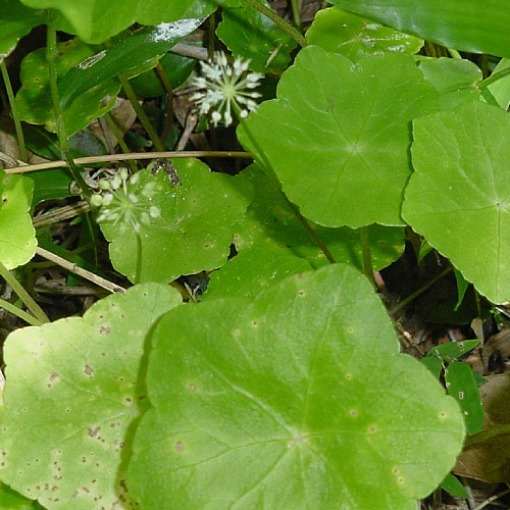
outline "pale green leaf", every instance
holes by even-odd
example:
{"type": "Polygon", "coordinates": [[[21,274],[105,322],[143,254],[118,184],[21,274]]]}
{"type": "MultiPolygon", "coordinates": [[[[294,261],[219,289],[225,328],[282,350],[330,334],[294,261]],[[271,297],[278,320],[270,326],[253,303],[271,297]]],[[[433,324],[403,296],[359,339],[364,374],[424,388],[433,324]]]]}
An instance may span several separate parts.
{"type": "Polygon", "coordinates": [[[180,307],[165,315],[155,328],[147,376],[149,398],[154,407],[143,416],[137,430],[127,482],[145,510],[158,510],[165,508],[223,510],[228,507],[243,510],[358,509],[415,510],[416,500],[425,496],[440,483],[452,467],[462,446],[464,432],[462,416],[456,403],[427,370],[411,357],[399,354],[396,336],[383,306],[364,277],[350,266],[332,265],[316,271],[290,277],[260,293],[254,301],[236,298],[180,307]]]}
{"type": "Polygon", "coordinates": [[[417,68],[411,56],[403,54],[378,55],[362,59],[355,64],[339,54],[327,52],[316,46],[309,46],[300,52],[294,65],[283,74],[278,87],[278,99],[263,103],[237,130],[242,144],[253,153],[262,167],[270,167],[276,174],[288,198],[298,206],[305,217],[318,224],[331,227],[346,226],[354,228],[375,223],[394,226],[403,224],[400,214],[403,190],[410,175],[408,150],[411,142],[409,122],[415,117],[436,110],[437,94],[417,68]]]}
{"type": "Polygon", "coordinates": [[[510,175],[507,168],[510,157],[510,120],[506,112],[496,107],[479,102],[469,102],[450,112],[443,112],[418,119],[414,122],[412,156],[415,169],[408,186],[402,213],[405,220],[435,248],[450,260],[459,269],[466,280],[474,284],[477,290],[496,304],[510,300],[510,245],[503,240],[510,238],[510,175]]]}
{"type": "Polygon", "coordinates": [[[147,170],[138,172],[127,184],[126,190],[120,189],[116,194],[124,204],[119,208],[115,203],[102,209],[105,220],[101,222],[101,228],[110,245],[110,257],[115,268],[134,282],[152,281],[169,282],[182,275],[191,274],[219,267],[225,263],[229,254],[234,232],[234,224],[246,209],[251,195],[250,187],[236,178],[225,174],[211,173],[206,165],[196,160],[173,160],[181,182],[173,187],[164,171],[155,176],[147,170]]]}
{"type": "Polygon", "coordinates": [[[96,303],[83,317],[72,317],[42,326],[18,329],[8,337],[4,347],[4,354],[7,367],[4,394],[5,413],[0,428],[0,478],[24,496],[38,500],[47,508],[53,510],[87,510],[105,508],[139,508],[126,488],[124,458],[130,451],[133,422],[146,405],[145,389],[140,377],[146,335],[160,315],[179,304],[182,299],[174,289],[156,284],[148,284],[132,288],[126,294],[110,296],[96,303]]]}

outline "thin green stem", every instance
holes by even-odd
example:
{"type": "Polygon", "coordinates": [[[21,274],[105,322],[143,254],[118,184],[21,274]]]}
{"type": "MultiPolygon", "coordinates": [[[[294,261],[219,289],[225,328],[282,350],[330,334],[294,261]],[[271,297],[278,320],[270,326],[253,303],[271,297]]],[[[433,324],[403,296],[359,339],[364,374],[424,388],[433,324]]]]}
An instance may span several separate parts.
{"type": "Polygon", "coordinates": [[[484,79],[477,82],[477,86],[480,90],[490,85],[500,79],[510,74],[510,67],[501,70],[484,79]]]}
{"type": "Polygon", "coordinates": [[[0,298],[0,308],[2,308],[14,315],[18,317],[27,323],[34,326],[42,326],[43,322],[31,315],[26,312],[15,305],[5,300],[0,298]]]}
{"type": "Polygon", "coordinates": [[[301,12],[301,0],[291,0],[291,7],[294,24],[295,24],[300,30],[302,25],[301,12]]]}
{"type": "Polygon", "coordinates": [[[261,159],[266,170],[266,175],[274,181],[285,201],[291,209],[297,219],[323,253],[330,263],[335,263],[335,259],[327,246],[321,238],[317,234],[308,221],[301,213],[298,207],[290,201],[281,188],[281,184],[269,160],[251,132],[246,125],[240,118],[237,108],[233,108],[246,134],[255,148],[258,154],[261,159]]]}
{"type": "MultiPolygon", "coordinates": [[[[128,154],[130,152],[128,147],[124,140],[123,134],[121,130],[115,121],[109,113],[106,113],[104,118],[108,127],[111,131],[115,137],[121,149],[124,154],[128,154]]],[[[136,171],[136,166],[133,160],[128,160],[127,162],[132,172],[136,171]]]]}
{"type": "Polygon", "coordinates": [[[57,11],[49,10],[47,14],[48,22],[47,31],[46,57],[48,64],[48,80],[50,91],[50,95],[56,123],[56,130],[62,154],[67,163],[73,178],[81,189],[82,194],[88,197],[91,193],[78,168],[71,157],[69,144],[67,135],[63,113],[60,102],[57,81],[56,61],[57,51],[57,46],[56,25],[58,17],[57,11]]]}
{"type": "Polygon", "coordinates": [[[244,0],[246,4],[247,4],[266,16],[270,19],[283,30],[289,34],[301,47],[307,46],[307,41],[305,37],[293,26],[282,18],[275,12],[270,8],[261,3],[257,0],[244,0]]]}
{"type": "Polygon", "coordinates": [[[18,281],[10,271],[0,262],[0,275],[12,289],[25,305],[32,315],[41,323],[49,322],[49,318],[22,285],[18,281]]]}
{"type": "Polygon", "coordinates": [[[19,150],[19,156],[22,161],[28,161],[28,155],[25,143],[23,131],[20,119],[18,114],[13,90],[4,57],[0,61],[0,67],[8,98],[11,114],[15,129],[19,150]]]}
{"type": "Polygon", "coordinates": [[[452,58],[457,59],[462,59],[462,57],[460,53],[456,50],[451,48],[447,48],[448,53],[450,54],[452,58]]]}
{"type": "Polygon", "coordinates": [[[370,250],[368,227],[364,226],[359,229],[361,242],[362,254],[363,271],[368,280],[376,287],[374,276],[374,272],[372,263],[371,248],[370,250]]]}
{"type": "Polygon", "coordinates": [[[164,151],[165,148],[151,122],[140,104],[132,87],[128,79],[120,74],[118,77],[121,83],[121,85],[127,97],[135,111],[144,129],[152,142],[154,148],[158,151],[164,151]]]}

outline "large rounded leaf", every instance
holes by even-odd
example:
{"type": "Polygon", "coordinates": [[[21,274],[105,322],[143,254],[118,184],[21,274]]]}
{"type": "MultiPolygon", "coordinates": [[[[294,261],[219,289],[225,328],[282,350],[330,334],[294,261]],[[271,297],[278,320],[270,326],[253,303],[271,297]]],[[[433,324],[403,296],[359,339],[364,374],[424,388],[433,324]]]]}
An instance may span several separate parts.
{"type": "Polygon", "coordinates": [[[176,509],[298,510],[307,509],[410,510],[416,508],[415,499],[423,497],[438,485],[452,466],[463,442],[463,418],[454,399],[446,396],[442,387],[418,361],[398,353],[398,343],[386,312],[366,279],[350,266],[332,265],[320,270],[293,276],[259,294],[254,302],[239,298],[185,306],[168,313],[156,326],[148,369],[148,393],[154,407],[143,416],[136,434],[127,482],[145,510],[176,509]]]}
{"type": "Polygon", "coordinates": [[[498,303],[510,300],[510,245],[507,241],[510,237],[510,175],[508,169],[510,158],[510,120],[506,112],[496,107],[477,102],[470,102],[451,112],[443,112],[415,120],[414,125],[414,140],[412,154],[415,171],[409,182],[403,207],[403,216],[416,231],[424,236],[429,243],[447,257],[478,290],[492,301],[498,303]]]}
{"type": "Polygon", "coordinates": [[[343,226],[356,227],[377,223],[388,225],[402,225],[400,214],[403,189],[410,175],[408,152],[410,141],[410,121],[416,116],[435,111],[437,93],[418,70],[411,56],[400,54],[379,55],[365,58],[354,64],[342,55],[327,52],[317,46],[308,46],[298,55],[295,65],[284,73],[278,87],[278,99],[266,102],[240,126],[238,132],[243,145],[253,153],[262,166],[270,166],[277,175],[288,198],[300,207],[304,216],[318,224],[333,227],[343,226]]]}
{"type": "Polygon", "coordinates": [[[415,34],[421,38],[437,42],[446,46],[473,52],[489,53],[501,56],[510,56],[510,41],[508,37],[508,28],[510,24],[510,5],[507,0],[365,0],[329,0],[329,2],[361,15],[374,19],[400,30],[415,34]]]}
{"type": "Polygon", "coordinates": [[[124,479],[125,471],[123,460],[128,453],[132,435],[129,429],[145,405],[145,389],[139,378],[148,331],[162,314],[180,303],[181,298],[175,290],[163,285],[150,284],[131,288],[126,294],[111,296],[96,303],[82,318],[73,317],[42,326],[19,329],[8,337],[4,350],[7,367],[4,395],[5,410],[0,429],[0,478],[23,495],[38,500],[49,510],[99,510],[103,508],[135,509],[137,505],[128,492],[124,479]]]}
{"type": "Polygon", "coordinates": [[[173,187],[164,171],[155,176],[147,170],[138,171],[115,195],[120,199],[103,208],[101,227],[106,238],[110,243],[110,257],[115,268],[134,282],[158,281],[163,283],[172,281],[181,276],[219,267],[225,263],[229,254],[234,232],[234,224],[244,213],[249,201],[250,187],[235,177],[211,172],[206,165],[197,160],[181,159],[173,161],[181,183],[173,187]]]}

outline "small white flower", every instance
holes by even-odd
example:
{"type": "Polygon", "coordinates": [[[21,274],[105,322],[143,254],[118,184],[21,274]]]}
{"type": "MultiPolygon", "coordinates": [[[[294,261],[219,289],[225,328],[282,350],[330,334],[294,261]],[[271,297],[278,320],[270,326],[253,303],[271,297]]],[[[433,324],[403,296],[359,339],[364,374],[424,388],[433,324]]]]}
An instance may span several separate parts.
{"type": "Polygon", "coordinates": [[[130,179],[127,170],[118,173],[109,180],[105,180],[100,186],[100,192],[93,195],[91,199],[91,205],[102,207],[96,221],[100,223],[112,223],[121,231],[132,229],[139,234],[143,225],[149,225],[155,219],[161,216],[160,208],[151,203],[153,199],[160,191],[155,182],[149,182],[140,187],[139,182],[139,174],[134,174],[130,179]]]}
{"type": "Polygon", "coordinates": [[[201,62],[202,76],[194,78],[193,85],[200,90],[193,94],[190,99],[196,102],[200,115],[206,115],[211,111],[211,121],[215,127],[223,120],[224,125],[228,127],[233,121],[233,113],[238,115],[242,118],[246,118],[249,112],[257,109],[257,103],[253,100],[261,97],[261,94],[252,90],[258,87],[264,75],[262,74],[248,71],[249,61],[238,57],[230,65],[224,52],[217,52],[214,57],[213,62],[201,62]]]}

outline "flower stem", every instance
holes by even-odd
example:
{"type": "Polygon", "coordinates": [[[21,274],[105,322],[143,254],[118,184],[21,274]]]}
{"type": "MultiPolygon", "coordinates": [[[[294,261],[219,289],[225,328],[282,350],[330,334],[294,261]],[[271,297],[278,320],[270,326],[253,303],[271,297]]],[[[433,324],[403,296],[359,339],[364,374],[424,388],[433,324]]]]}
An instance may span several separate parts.
{"type": "Polygon", "coordinates": [[[362,253],[363,271],[368,280],[375,286],[374,274],[372,262],[371,251],[369,241],[368,226],[364,226],[359,229],[361,242],[362,253]]]}
{"type": "Polygon", "coordinates": [[[307,46],[307,40],[297,29],[282,18],[275,12],[270,8],[266,6],[258,0],[244,0],[244,2],[266,16],[283,30],[289,34],[301,47],[307,46]]]}
{"type": "Polygon", "coordinates": [[[0,67],[8,98],[11,114],[14,124],[19,150],[19,156],[22,161],[27,162],[28,160],[28,155],[25,143],[21,122],[18,115],[12,86],[4,57],[0,61],[0,67]]]}
{"type": "Polygon", "coordinates": [[[73,178],[80,188],[83,195],[89,197],[91,193],[78,168],[71,157],[69,144],[62,110],[58,90],[56,64],[57,47],[56,26],[58,16],[57,11],[49,10],[47,14],[48,20],[47,31],[46,57],[48,64],[48,76],[51,99],[56,123],[56,130],[62,154],[67,163],[73,178]]]}
{"type": "MultiPolygon", "coordinates": [[[[39,323],[44,323],[49,322],[49,318],[23,286],[21,285],[11,272],[6,268],[4,264],[0,262],[0,275],[12,289],[25,305],[32,315],[39,323]]],[[[18,312],[16,315],[23,319],[18,312]]]]}
{"type": "Polygon", "coordinates": [[[165,148],[157,133],[145,112],[140,104],[128,79],[121,75],[117,75],[121,83],[122,87],[135,111],[137,116],[150,139],[154,147],[158,151],[164,151],[165,148]]]}

